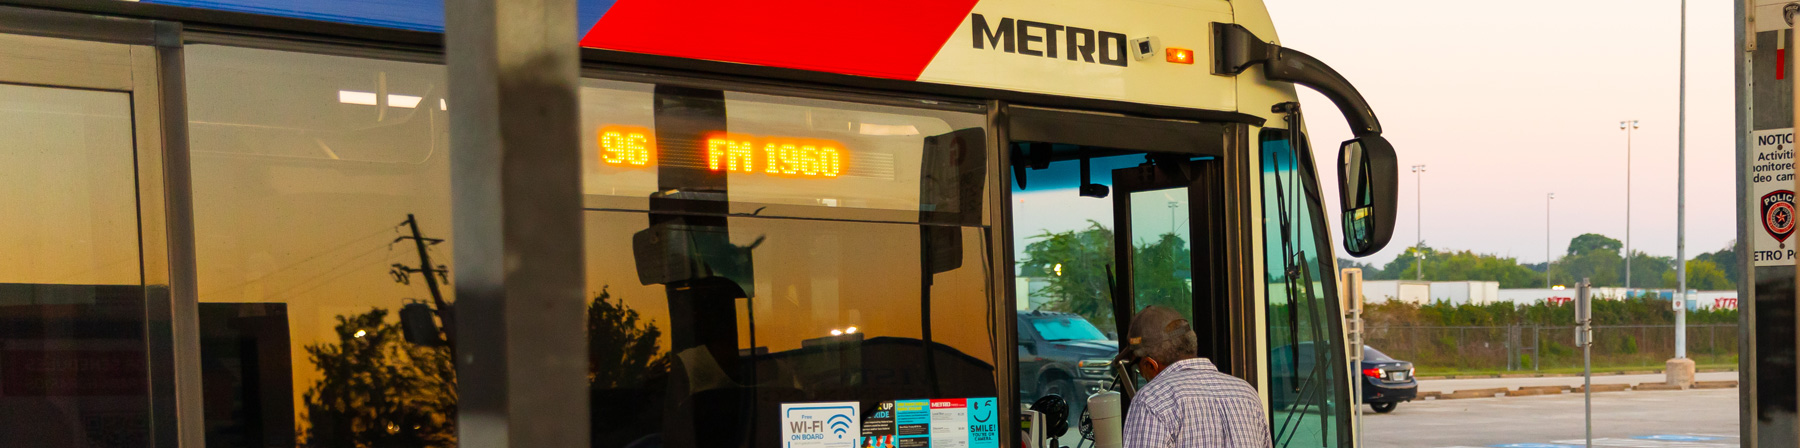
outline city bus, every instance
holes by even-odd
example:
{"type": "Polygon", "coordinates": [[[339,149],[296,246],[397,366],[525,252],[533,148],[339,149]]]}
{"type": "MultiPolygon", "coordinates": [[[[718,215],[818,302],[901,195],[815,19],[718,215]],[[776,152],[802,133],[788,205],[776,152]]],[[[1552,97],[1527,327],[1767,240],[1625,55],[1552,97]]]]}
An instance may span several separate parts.
{"type": "MultiPolygon", "coordinates": [[[[1261,0],[953,1],[878,3],[580,0],[576,11],[582,63],[583,209],[586,249],[589,396],[594,447],[793,446],[995,446],[1019,444],[1019,411],[1042,396],[1059,395],[1075,407],[1111,384],[1112,360],[1132,313],[1149,305],[1170,306],[1191,318],[1202,356],[1260,391],[1276,446],[1355,446],[1356,412],[1335,255],[1364,256],[1384,248],[1393,230],[1397,162],[1367,101],[1326,63],[1281,45],[1261,0]],[[1317,150],[1306,137],[1304,113],[1348,122],[1356,138],[1317,150]],[[1296,84],[1321,92],[1333,107],[1298,103],[1296,84]],[[1320,169],[1336,169],[1336,194],[1321,182],[1320,169]]],[[[9,212],[0,240],[0,356],[0,446],[454,446],[458,438],[450,171],[443,7],[438,1],[103,0],[0,0],[0,197],[9,212]]]]}

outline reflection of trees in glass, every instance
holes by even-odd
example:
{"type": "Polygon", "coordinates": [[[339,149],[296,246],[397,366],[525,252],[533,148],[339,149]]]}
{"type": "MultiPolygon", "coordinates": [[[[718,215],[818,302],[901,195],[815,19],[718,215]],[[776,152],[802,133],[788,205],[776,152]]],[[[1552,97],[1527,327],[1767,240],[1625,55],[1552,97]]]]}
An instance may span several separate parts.
{"type": "MultiPolygon", "coordinates": [[[[449,347],[425,347],[406,343],[399,324],[386,321],[388,310],[376,307],[363,314],[337,317],[337,343],[312,344],[305,348],[315,366],[322,372],[321,379],[304,394],[306,427],[301,431],[300,445],[318,447],[447,447],[456,445],[455,422],[457,402],[456,379],[449,347]]],[[[616,300],[604,287],[588,308],[590,384],[599,388],[639,387],[648,377],[669,372],[670,360],[657,343],[662,333],[654,321],[642,322],[638,313],[616,300]]]]}
{"type": "Polygon", "coordinates": [[[1153,244],[1138,245],[1133,253],[1134,291],[1137,297],[1136,306],[1140,308],[1151,305],[1161,305],[1171,308],[1185,316],[1192,316],[1193,298],[1191,280],[1191,252],[1186,241],[1172,233],[1162,234],[1153,244]]]}
{"type": "MultiPolygon", "coordinates": [[[[1049,285],[1032,294],[1051,299],[1044,307],[1049,310],[1074,313],[1082,316],[1098,327],[1110,331],[1114,326],[1107,268],[1113,263],[1113,232],[1097,222],[1090,221],[1088,229],[1054,233],[1048,232],[1032,237],[1035,241],[1026,246],[1024,259],[1020,261],[1021,276],[1048,279],[1049,285]]],[[[1134,289],[1138,298],[1136,306],[1161,305],[1170,307],[1185,315],[1192,315],[1191,256],[1187,242],[1173,234],[1163,234],[1154,243],[1138,245],[1134,253],[1134,289]]]]}
{"type": "Polygon", "coordinates": [[[640,386],[651,374],[667,374],[671,360],[662,354],[658,342],[662,332],[653,321],[640,323],[640,314],[614,299],[604,286],[588,308],[589,366],[590,385],[597,388],[619,388],[640,386]]]}
{"type": "Polygon", "coordinates": [[[387,310],[373,307],[368,313],[337,317],[338,342],[308,345],[305,349],[323,376],[304,394],[306,427],[302,431],[300,444],[304,446],[333,447],[446,447],[455,445],[455,420],[457,399],[454,370],[448,348],[415,346],[404,341],[399,324],[386,322],[387,310]]]}

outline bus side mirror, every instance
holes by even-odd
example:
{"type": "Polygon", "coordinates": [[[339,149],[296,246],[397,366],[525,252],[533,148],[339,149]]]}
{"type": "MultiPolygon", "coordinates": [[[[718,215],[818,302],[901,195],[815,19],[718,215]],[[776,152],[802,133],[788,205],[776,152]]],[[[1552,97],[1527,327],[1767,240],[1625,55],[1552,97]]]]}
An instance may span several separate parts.
{"type": "Polygon", "coordinates": [[[1397,158],[1393,147],[1380,134],[1371,134],[1346,141],[1340,147],[1338,172],[1345,248],[1351,255],[1358,257],[1370,255],[1384,248],[1393,234],[1397,210],[1397,181],[1398,173],[1397,158]]]}

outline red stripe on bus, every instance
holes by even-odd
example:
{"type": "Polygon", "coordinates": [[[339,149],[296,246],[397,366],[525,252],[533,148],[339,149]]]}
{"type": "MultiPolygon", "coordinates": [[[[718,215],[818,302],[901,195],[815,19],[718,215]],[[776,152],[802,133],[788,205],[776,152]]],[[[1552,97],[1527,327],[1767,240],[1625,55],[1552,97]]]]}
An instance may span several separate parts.
{"type": "Polygon", "coordinates": [[[978,0],[926,0],[910,2],[877,2],[830,0],[706,0],[684,1],[650,0],[618,0],[581,40],[584,47],[914,81],[963,22],[978,0]]]}

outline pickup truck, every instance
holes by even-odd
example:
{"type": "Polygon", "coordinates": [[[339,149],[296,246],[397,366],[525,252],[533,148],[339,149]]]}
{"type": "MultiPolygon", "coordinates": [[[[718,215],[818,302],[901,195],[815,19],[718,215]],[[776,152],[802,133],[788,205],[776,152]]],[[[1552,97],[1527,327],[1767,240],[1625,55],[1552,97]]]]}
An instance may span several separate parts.
{"type": "Polygon", "coordinates": [[[1100,390],[1105,383],[1112,380],[1111,362],[1118,352],[1118,344],[1115,337],[1104,332],[1079,315],[1059,312],[1033,311],[1018,314],[1018,352],[1020,379],[1019,383],[1021,400],[1029,404],[1044,395],[1055,394],[1063,396],[1070,406],[1071,429],[1077,423],[1088,396],[1100,390]]]}

